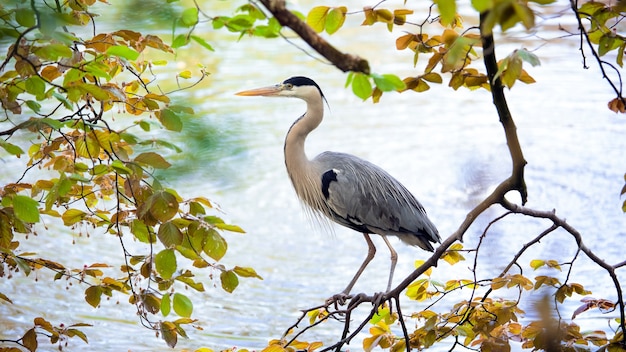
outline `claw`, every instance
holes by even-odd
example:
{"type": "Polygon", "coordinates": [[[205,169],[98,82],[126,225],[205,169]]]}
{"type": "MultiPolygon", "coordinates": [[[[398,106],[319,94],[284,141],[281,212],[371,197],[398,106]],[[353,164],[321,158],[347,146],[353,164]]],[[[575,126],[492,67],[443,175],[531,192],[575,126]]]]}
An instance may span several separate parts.
{"type": "Polygon", "coordinates": [[[329,298],[325,300],[326,306],[330,306],[333,305],[336,310],[337,310],[339,306],[344,306],[348,301],[352,299],[353,296],[342,292],[334,295],[329,298]]]}

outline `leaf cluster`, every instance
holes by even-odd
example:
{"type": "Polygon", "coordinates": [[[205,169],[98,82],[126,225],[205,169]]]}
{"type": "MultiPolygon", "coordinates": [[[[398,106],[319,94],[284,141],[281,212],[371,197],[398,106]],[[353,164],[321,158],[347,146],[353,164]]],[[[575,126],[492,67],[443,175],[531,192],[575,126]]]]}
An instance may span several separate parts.
{"type": "MultiPolygon", "coordinates": [[[[120,294],[129,296],[128,303],[134,305],[141,321],[146,327],[156,330],[169,346],[176,346],[178,336],[186,336],[183,326],[194,323],[192,299],[179,290],[189,288],[199,292],[205,291],[205,285],[195,277],[198,270],[209,270],[209,278],[216,271],[223,291],[233,292],[239,284],[239,278],[261,278],[252,268],[236,266],[229,268],[219,263],[229,248],[223,232],[245,233],[239,226],[227,223],[218,216],[210,200],[202,196],[185,199],[173,189],[164,187],[154,176],[155,170],[169,169],[168,154],[182,151],[161,135],[183,131],[185,121],[194,117],[194,108],[172,102],[171,92],[191,88],[203,80],[207,74],[201,66],[196,82],[168,93],[162,90],[156,71],[168,61],[150,59],[152,54],[170,55],[192,40],[206,49],[213,50],[208,43],[192,33],[199,20],[197,7],[186,9],[176,21],[175,28],[186,28],[188,33],[173,36],[173,44],[166,44],[160,36],[123,29],[89,35],[89,31],[70,30],[90,26],[96,29],[96,14],[91,11],[96,0],[82,0],[57,3],[56,7],[44,6],[37,0],[11,8],[0,6],[0,29],[12,42],[0,67],[0,102],[4,113],[0,121],[0,146],[11,159],[10,163],[24,169],[24,173],[12,182],[0,186],[0,277],[7,279],[17,272],[27,274],[44,268],[55,272],[54,280],[65,278],[85,285],[84,300],[93,307],[100,307],[102,298],[120,294]],[[64,263],[64,257],[46,258],[21,250],[24,237],[42,230],[44,222],[63,225],[69,232],[81,234],[98,231],[118,238],[124,263],[96,263],[73,269],[64,263]],[[147,244],[145,252],[130,252],[126,246],[129,240],[147,244]],[[179,317],[169,321],[163,319],[173,312],[179,317]]],[[[87,342],[86,335],[74,327],[55,328],[41,318],[36,318],[34,327],[15,343],[34,351],[38,348],[34,336],[36,329],[45,330],[52,343],[76,336],[87,342]]],[[[183,71],[176,78],[193,79],[191,71],[183,71]]],[[[0,292],[0,298],[11,304],[11,298],[0,292]]]]}

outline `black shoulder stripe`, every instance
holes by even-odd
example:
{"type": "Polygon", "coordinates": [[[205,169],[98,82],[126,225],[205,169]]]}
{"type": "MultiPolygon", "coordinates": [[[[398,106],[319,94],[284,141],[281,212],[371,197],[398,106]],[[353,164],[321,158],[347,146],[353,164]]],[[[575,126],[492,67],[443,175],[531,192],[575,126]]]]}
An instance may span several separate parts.
{"type": "Polygon", "coordinates": [[[327,199],[329,198],[329,187],[331,182],[333,181],[337,181],[337,173],[333,170],[332,169],[327,171],[322,175],[322,192],[326,200],[327,199]]]}

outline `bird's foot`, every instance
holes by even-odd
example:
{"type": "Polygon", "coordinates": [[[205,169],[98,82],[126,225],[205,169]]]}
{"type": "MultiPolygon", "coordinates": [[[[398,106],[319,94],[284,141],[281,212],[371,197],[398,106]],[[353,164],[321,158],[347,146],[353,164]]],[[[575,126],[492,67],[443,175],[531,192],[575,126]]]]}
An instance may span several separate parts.
{"type": "Polygon", "coordinates": [[[378,293],[374,293],[372,297],[372,305],[377,309],[381,307],[387,300],[387,292],[376,292],[378,293]]]}
{"type": "Polygon", "coordinates": [[[329,298],[325,301],[327,307],[334,305],[335,309],[338,309],[339,306],[344,306],[348,301],[352,299],[353,296],[349,294],[345,293],[341,293],[335,294],[329,298]]]}

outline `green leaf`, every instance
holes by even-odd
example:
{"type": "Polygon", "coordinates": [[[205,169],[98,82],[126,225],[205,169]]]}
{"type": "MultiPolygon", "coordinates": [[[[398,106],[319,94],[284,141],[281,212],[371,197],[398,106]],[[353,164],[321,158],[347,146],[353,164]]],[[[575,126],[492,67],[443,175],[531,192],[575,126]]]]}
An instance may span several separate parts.
{"type": "Polygon", "coordinates": [[[171,222],[167,222],[160,225],[158,231],[157,236],[164,246],[168,248],[174,247],[181,244],[183,240],[183,235],[176,225],[171,222]]]}
{"type": "Polygon", "coordinates": [[[245,231],[240,227],[236,225],[229,224],[223,223],[216,223],[215,226],[220,229],[223,230],[232,232],[245,233],[245,231]]]}
{"type": "Polygon", "coordinates": [[[18,146],[5,141],[6,140],[0,139],[0,147],[1,147],[6,150],[9,154],[19,156],[25,152],[18,146]]]}
{"type": "Polygon", "coordinates": [[[321,33],[325,28],[326,18],[327,14],[331,7],[325,6],[317,6],[310,10],[308,14],[306,19],[306,23],[314,30],[318,33],[321,33]]]}
{"type": "Polygon", "coordinates": [[[515,51],[516,55],[520,57],[523,61],[530,63],[533,66],[538,66],[540,65],[540,61],[539,59],[534,53],[530,52],[524,48],[515,51]]]}
{"type": "Polygon", "coordinates": [[[456,14],[456,0],[436,0],[437,6],[439,10],[441,17],[441,21],[444,26],[450,25],[454,21],[456,14]]]}
{"type": "Polygon", "coordinates": [[[118,45],[114,45],[114,46],[109,47],[106,52],[108,55],[115,56],[125,59],[133,61],[137,59],[139,56],[139,52],[129,47],[125,46],[118,45]]]}
{"type": "Polygon", "coordinates": [[[146,224],[142,221],[138,219],[134,219],[130,225],[131,233],[140,241],[146,243],[155,243],[156,239],[146,224]]]}
{"type": "Polygon", "coordinates": [[[620,67],[623,67],[623,61],[624,53],[626,50],[626,41],[622,41],[618,51],[617,53],[616,62],[620,67]]]}
{"type": "Polygon", "coordinates": [[[39,212],[38,207],[39,203],[30,197],[21,195],[15,195],[13,198],[13,207],[15,215],[19,220],[29,223],[35,223],[39,221],[39,212]]]}
{"type": "Polygon", "coordinates": [[[114,160],[111,164],[111,165],[116,172],[122,174],[133,174],[133,171],[125,165],[122,161],[118,160],[114,160]]]}
{"type": "Polygon", "coordinates": [[[165,108],[158,113],[157,116],[164,127],[169,130],[178,132],[182,131],[183,124],[181,119],[179,115],[170,108],[165,108]]]}
{"type": "Polygon", "coordinates": [[[156,254],[155,259],[155,264],[156,270],[163,279],[167,280],[171,279],[173,274],[176,272],[177,266],[176,256],[174,250],[170,249],[165,249],[156,254]]]}
{"type": "Polygon", "coordinates": [[[223,289],[228,292],[231,293],[235,290],[239,283],[238,277],[237,276],[233,271],[229,270],[225,271],[224,271],[220,274],[220,278],[221,284],[223,289]]]}
{"type": "Polygon", "coordinates": [[[180,18],[182,25],[189,27],[196,25],[198,22],[198,9],[195,7],[191,7],[193,8],[188,8],[183,11],[180,18]]]}
{"type": "Polygon", "coordinates": [[[110,97],[107,91],[98,86],[94,84],[82,83],[76,84],[76,88],[77,87],[83,92],[87,93],[91,95],[95,98],[100,101],[109,101],[110,97]]]}
{"type": "Polygon", "coordinates": [[[156,219],[161,222],[165,222],[173,218],[177,213],[179,209],[179,205],[178,201],[174,195],[169,192],[164,190],[159,190],[161,191],[156,191],[153,195],[148,198],[147,203],[149,206],[149,211],[152,216],[156,219]]]}
{"type": "Polygon", "coordinates": [[[368,98],[372,95],[372,91],[373,91],[371,83],[369,80],[368,76],[361,73],[355,73],[352,82],[352,90],[355,95],[364,100],[368,98]]]}
{"type": "Polygon", "coordinates": [[[172,165],[164,159],[161,155],[154,152],[145,152],[138,155],[134,160],[135,162],[148,165],[156,169],[166,169],[172,165]]]}
{"type": "Polygon", "coordinates": [[[345,21],[346,17],[347,9],[344,5],[340,7],[335,7],[330,10],[326,16],[325,29],[328,34],[332,34],[342,27],[345,21]]]}
{"type": "Polygon", "coordinates": [[[173,308],[175,313],[182,317],[190,317],[193,311],[193,306],[192,302],[188,297],[184,295],[179,293],[175,293],[173,297],[173,308]]]}
{"type": "Polygon", "coordinates": [[[223,237],[215,230],[211,229],[208,232],[205,244],[203,248],[204,252],[208,255],[214,260],[218,261],[224,256],[226,252],[228,247],[227,243],[223,237]]]}
{"type": "Polygon", "coordinates": [[[15,17],[18,24],[24,27],[32,27],[36,25],[36,19],[34,11],[31,8],[27,7],[24,7],[16,9],[15,13],[15,17]]]}
{"type": "Polygon", "coordinates": [[[384,92],[405,89],[406,87],[405,83],[398,77],[392,74],[385,74],[381,75],[377,74],[371,74],[372,78],[373,78],[376,85],[380,90],[384,92]]]}
{"type": "Polygon", "coordinates": [[[40,104],[33,100],[28,100],[27,99],[26,104],[33,112],[38,113],[41,109],[41,104],[40,104]]]}
{"type": "Polygon", "coordinates": [[[207,42],[203,39],[195,35],[191,35],[190,38],[205,48],[211,51],[214,51],[214,48],[207,42]]]}
{"type": "Polygon", "coordinates": [[[492,9],[494,5],[494,0],[472,0],[471,2],[474,9],[480,13],[492,9]]]}
{"type": "Polygon", "coordinates": [[[164,317],[168,316],[170,314],[171,310],[171,300],[170,295],[171,294],[167,293],[165,294],[164,294],[161,300],[161,312],[164,317]]]}
{"type": "Polygon", "coordinates": [[[614,48],[614,44],[616,40],[615,36],[611,33],[607,33],[601,37],[598,46],[598,54],[599,56],[603,56],[614,48]]]}
{"type": "Polygon", "coordinates": [[[175,37],[172,43],[171,47],[175,49],[178,48],[182,47],[188,44],[189,42],[189,37],[186,35],[184,35],[180,34],[175,37]]]}
{"type": "Polygon", "coordinates": [[[260,279],[262,279],[262,277],[256,273],[256,271],[252,268],[248,267],[244,267],[234,266],[233,270],[238,276],[245,277],[252,277],[260,279]]]}
{"type": "Polygon", "coordinates": [[[60,57],[71,58],[73,55],[73,51],[67,46],[63,44],[57,43],[52,44],[48,44],[42,47],[36,49],[34,52],[41,57],[47,60],[53,61],[57,61],[60,57]]]}
{"type": "Polygon", "coordinates": [[[81,70],[74,68],[72,68],[67,71],[66,72],[64,76],[63,86],[67,86],[70,84],[68,83],[76,82],[80,80],[85,76],[85,72],[81,70]]]}
{"type": "Polygon", "coordinates": [[[25,86],[27,93],[31,94],[37,98],[37,100],[41,100],[45,98],[45,94],[46,84],[39,76],[30,76],[25,82],[25,86]]]}

